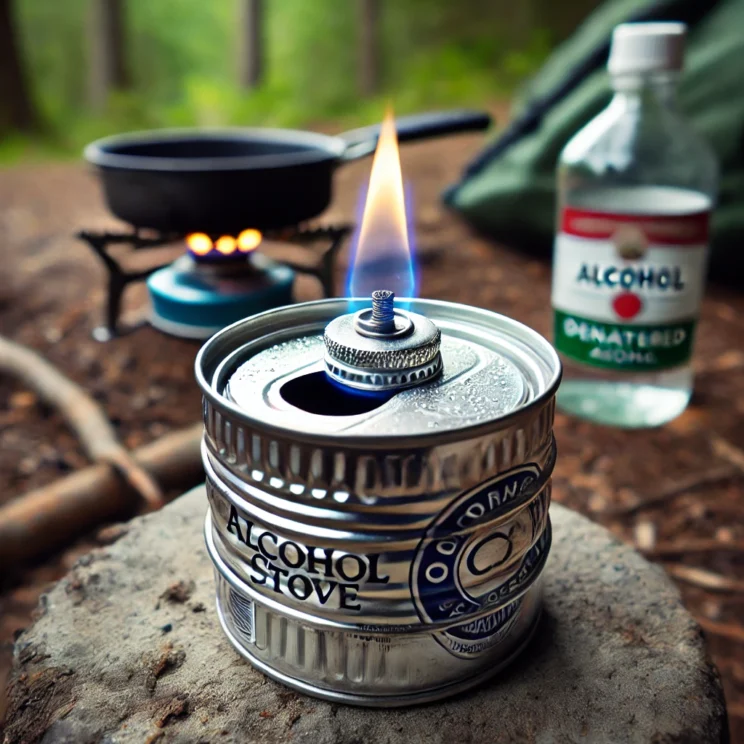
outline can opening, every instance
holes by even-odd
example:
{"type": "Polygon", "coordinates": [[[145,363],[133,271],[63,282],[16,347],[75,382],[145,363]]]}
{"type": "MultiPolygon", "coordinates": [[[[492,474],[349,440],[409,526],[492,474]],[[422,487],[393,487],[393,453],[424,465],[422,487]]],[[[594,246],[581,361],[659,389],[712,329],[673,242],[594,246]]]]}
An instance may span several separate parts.
{"type": "Polygon", "coordinates": [[[297,377],[285,383],[280,389],[281,396],[289,404],[308,413],[325,416],[352,416],[370,412],[381,406],[393,397],[396,391],[388,391],[376,392],[357,390],[337,383],[322,370],[297,377]]]}

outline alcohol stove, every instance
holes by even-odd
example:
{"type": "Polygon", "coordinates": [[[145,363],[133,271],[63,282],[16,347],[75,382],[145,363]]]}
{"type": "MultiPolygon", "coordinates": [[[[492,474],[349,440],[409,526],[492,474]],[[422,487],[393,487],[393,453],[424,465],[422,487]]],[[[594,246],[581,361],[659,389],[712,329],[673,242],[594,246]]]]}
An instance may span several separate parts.
{"type": "Polygon", "coordinates": [[[293,688],[327,699],[369,706],[405,705],[449,696],[497,673],[518,654],[535,630],[540,613],[540,577],[550,548],[550,478],[556,457],[552,423],[561,366],[550,344],[532,330],[501,315],[457,304],[424,300],[394,301],[393,293],[381,290],[355,312],[362,300],[326,300],[269,311],[226,328],[208,341],[197,356],[196,374],[204,396],[205,433],[203,451],[209,501],[204,537],[216,571],[218,613],[224,630],[234,647],[258,669],[293,688]]]}

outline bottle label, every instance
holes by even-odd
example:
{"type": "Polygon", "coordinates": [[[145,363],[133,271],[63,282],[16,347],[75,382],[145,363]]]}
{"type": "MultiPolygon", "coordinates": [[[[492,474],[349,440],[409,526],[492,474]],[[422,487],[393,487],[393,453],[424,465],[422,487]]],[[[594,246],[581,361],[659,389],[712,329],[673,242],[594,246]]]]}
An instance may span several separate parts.
{"type": "Polygon", "coordinates": [[[635,371],[658,370],[683,365],[690,358],[695,327],[703,292],[706,267],[709,211],[670,216],[631,215],[566,208],[562,212],[560,230],[556,238],[552,295],[555,346],[560,352],[578,362],[609,369],[635,371]]]}

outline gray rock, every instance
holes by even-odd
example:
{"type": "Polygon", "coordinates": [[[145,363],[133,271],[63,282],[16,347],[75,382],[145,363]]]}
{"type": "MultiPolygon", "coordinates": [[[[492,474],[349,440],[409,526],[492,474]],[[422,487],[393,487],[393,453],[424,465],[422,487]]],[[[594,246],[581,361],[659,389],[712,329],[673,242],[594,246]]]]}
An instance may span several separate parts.
{"type": "Polygon", "coordinates": [[[448,701],[410,709],[372,710],[336,705],[305,697],[267,679],[244,662],[224,640],[214,612],[212,571],[203,546],[201,531],[207,501],[199,488],[158,513],[132,522],[126,535],[113,545],[88,555],[43,599],[40,618],[18,639],[4,742],[59,742],[305,742],[315,744],[412,744],[482,744],[496,742],[609,742],[700,743],[726,741],[725,707],[717,674],[707,658],[699,629],[680,603],[678,592],[664,574],[601,528],[557,505],[552,506],[555,540],[547,572],[545,617],[531,646],[510,669],[479,690],[448,701]]]}

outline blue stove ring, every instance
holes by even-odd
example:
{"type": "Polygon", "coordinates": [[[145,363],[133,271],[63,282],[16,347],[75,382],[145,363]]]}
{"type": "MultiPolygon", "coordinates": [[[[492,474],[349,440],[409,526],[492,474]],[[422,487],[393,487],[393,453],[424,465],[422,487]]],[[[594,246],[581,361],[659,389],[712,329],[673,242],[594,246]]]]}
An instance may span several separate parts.
{"type": "Polygon", "coordinates": [[[293,302],[292,292],[295,273],[286,266],[275,263],[262,254],[253,254],[239,263],[200,264],[185,254],[172,264],[153,273],[146,281],[152,307],[151,325],[168,334],[191,339],[206,339],[228,325],[252,315],[293,302]]]}

